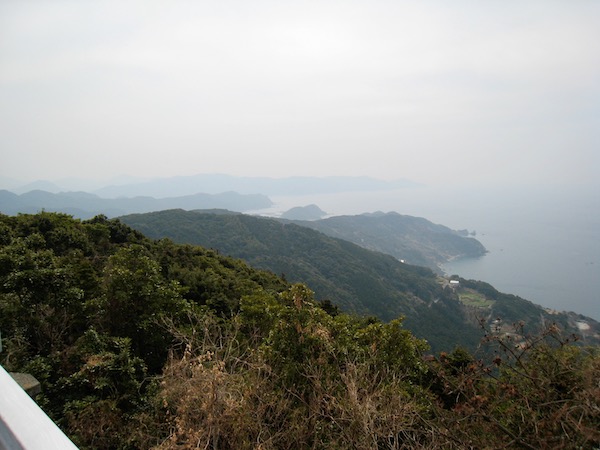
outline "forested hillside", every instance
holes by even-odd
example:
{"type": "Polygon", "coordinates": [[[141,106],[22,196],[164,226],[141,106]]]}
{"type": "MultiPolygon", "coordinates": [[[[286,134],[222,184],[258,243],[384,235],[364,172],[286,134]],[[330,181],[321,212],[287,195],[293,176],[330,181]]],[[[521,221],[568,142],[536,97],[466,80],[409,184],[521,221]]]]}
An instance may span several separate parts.
{"type": "MultiPolygon", "coordinates": [[[[152,238],[168,237],[177,242],[201,245],[247,261],[250,265],[284,275],[289,281],[306,283],[316,294],[317,298],[330,300],[347,312],[372,315],[386,321],[405,315],[405,326],[420,338],[425,338],[435,351],[450,351],[458,344],[473,350],[478,346],[482,334],[480,320],[490,325],[499,317],[508,326],[522,320],[534,329],[543,328],[546,323],[559,322],[569,332],[580,332],[575,315],[552,314],[537,305],[515,296],[500,293],[491,286],[481,283],[482,293],[472,286],[481,302],[469,301],[468,291],[461,294],[427,268],[402,263],[392,256],[365,249],[348,241],[332,238],[308,228],[271,219],[223,212],[219,214],[178,210],[126,216],[120,219],[152,238]]],[[[600,343],[600,324],[587,318],[590,325],[586,337],[590,343],[600,343]]]]}
{"type": "Polygon", "coordinates": [[[353,448],[357,449],[568,448],[593,448],[600,445],[600,413],[599,396],[600,358],[597,349],[571,345],[572,339],[551,324],[539,334],[531,335],[520,324],[509,333],[487,328],[481,355],[460,349],[431,356],[427,345],[404,328],[401,319],[387,322],[345,314],[329,303],[320,304],[306,285],[291,285],[271,273],[253,269],[242,262],[201,247],[175,244],[169,240],[152,241],[118,221],[99,216],[84,223],[62,214],[42,213],[12,217],[0,215],[0,326],[3,348],[0,361],[7,370],[31,373],[43,383],[37,401],[81,449],[184,448],[239,449],[353,448]]]}
{"type": "Polygon", "coordinates": [[[433,223],[424,218],[398,214],[394,212],[385,213],[380,212],[354,215],[337,216],[319,220],[303,221],[296,221],[297,224],[317,230],[329,236],[344,239],[366,248],[389,254],[410,264],[428,267],[435,271],[439,271],[440,265],[454,258],[483,256],[487,251],[478,240],[460,233],[445,226],[433,223]]]}

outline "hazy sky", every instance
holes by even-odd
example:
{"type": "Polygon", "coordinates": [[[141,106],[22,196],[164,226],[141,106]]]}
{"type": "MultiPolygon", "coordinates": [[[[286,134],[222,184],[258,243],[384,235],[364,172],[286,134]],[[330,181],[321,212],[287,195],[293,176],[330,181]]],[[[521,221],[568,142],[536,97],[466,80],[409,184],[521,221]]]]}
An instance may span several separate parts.
{"type": "Polygon", "coordinates": [[[0,176],[29,180],[72,176],[105,178],[116,175],[165,176],[218,172],[236,175],[368,175],[388,179],[405,177],[419,182],[536,181],[594,181],[600,176],[600,2],[596,0],[444,1],[356,0],[330,1],[206,0],[182,1],[38,1],[6,0],[0,1],[0,176]]]}

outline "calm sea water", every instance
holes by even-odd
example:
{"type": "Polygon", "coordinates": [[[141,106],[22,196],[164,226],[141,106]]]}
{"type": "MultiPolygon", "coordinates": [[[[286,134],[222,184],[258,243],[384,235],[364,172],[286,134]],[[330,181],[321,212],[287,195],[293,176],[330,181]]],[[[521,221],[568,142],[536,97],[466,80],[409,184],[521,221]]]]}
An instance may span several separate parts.
{"type": "Polygon", "coordinates": [[[500,291],[517,295],[552,309],[574,311],[600,320],[600,190],[587,188],[551,189],[532,188],[516,189],[473,188],[469,189],[411,188],[394,191],[367,192],[291,197],[274,197],[275,206],[262,214],[276,215],[294,206],[303,206],[314,203],[331,215],[356,214],[381,210],[422,217],[455,229],[466,229],[477,232],[475,237],[490,251],[484,257],[452,261],[442,268],[449,274],[457,274],[465,278],[482,280],[490,283],[500,291]]]}

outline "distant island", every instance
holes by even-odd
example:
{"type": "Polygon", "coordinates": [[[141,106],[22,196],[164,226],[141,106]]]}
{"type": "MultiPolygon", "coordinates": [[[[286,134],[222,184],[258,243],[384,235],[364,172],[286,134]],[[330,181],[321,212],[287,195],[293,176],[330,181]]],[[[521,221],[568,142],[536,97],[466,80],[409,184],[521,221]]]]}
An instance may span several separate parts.
{"type": "Polygon", "coordinates": [[[288,210],[281,214],[281,218],[293,220],[317,220],[325,217],[327,213],[314,204],[313,204],[302,207],[295,207],[288,210]]]}

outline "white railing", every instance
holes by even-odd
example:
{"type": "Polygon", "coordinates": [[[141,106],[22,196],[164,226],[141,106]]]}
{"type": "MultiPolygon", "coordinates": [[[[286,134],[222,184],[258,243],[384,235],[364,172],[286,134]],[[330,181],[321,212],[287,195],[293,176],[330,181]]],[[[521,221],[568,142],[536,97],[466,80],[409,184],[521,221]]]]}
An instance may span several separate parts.
{"type": "Polygon", "coordinates": [[[0,365],[0,450],[74,450],[78,449],[58,427],[4,369],[0,365]]]}

